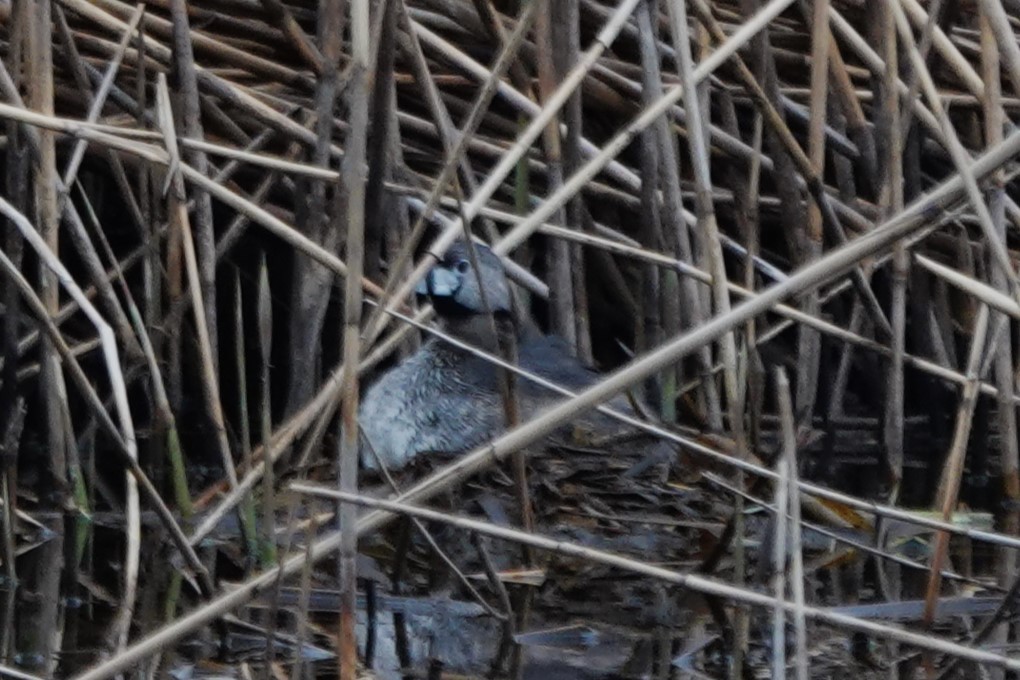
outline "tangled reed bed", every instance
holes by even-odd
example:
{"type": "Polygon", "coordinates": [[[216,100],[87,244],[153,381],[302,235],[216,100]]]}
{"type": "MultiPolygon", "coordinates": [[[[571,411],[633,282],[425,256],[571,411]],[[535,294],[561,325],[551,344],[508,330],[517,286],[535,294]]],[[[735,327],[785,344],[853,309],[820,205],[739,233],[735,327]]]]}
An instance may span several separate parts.
{"type": "MultiPolygon", "coordinates": [[[[1020,529],[1015,336],[1020,310],[1015,262],[1017,118],[1020,101],[1019,9],[1012,0],[855,2],[554,1],[324,0],[319,5],[245,1],[17,0],[1,7],[3,155],[3,364],[0,413],[4,468],[3,559],[11,588],[3,658],[29,672],[98,678],[175,659],[173,646],[314,561],[340,551],[341,633],[334,645],[343,678],[355,674],[355,538],[377,535],[395,507],[359,514],[350,502],[338,511],[345,533],[316,532],[319,505],[293,495],[292,477],[333,478],[322,461],[336,461],[346,499],[357,497],[355,418],[359,385],[418,340],[397,314],[428,318],[409,293],[432,259],[467,227],[512,259],[532,311],[584,359],[614,371],[606,381],[407,488],[397,500],[422,504],[529,446],[584,407],[631,387],[648,399],[663,425],[651,427],[683,451],[684,475],[660,482],[696,494],[679,505],[706,516],[677,554],[603,554],[582,545],[561,547],[586,562],[607,564],[708,595],[722,657],[698,650],[675,657],[703,666],[786,668],[784,609],[793,623],[790,672],[810,672],[808,619],[882,642],[881,658],[949,673],[960,664],[1017,665],[998,645],[1009,643],[1020,529]],[[744,552],[745,511],[761,506],[778,515],[755,567],[744,552]],[[919,597],[907,631],[881,622],[879,610],[832,608],[862,599],[867,606],[919,597]],[[960,587],[981,587],[1001,608],[965,601],[952,627],[927,634],[960,587]],[[799,534],[815,521],[842,540],[804,563],[799,534]],[[802,587],[868,562],[857,592],[802,587]],[[731,604],[773,607],[776,619],[746,638],[748,610],[731,604]],[[896,537],[926,541],[920,555],[903,556],[896,537]],[[86,615],[65,605],[83,599],[104,611],[86,615]],[[692,560],[673,572],[655,563],[692,560]]],[[[659,522],[657,494],[647,493],[644,513],[629,499],[624,507],[647,527],[659,522]]],[[[519,503],[539,473],[517,464],[519,503]]],[[[305,608],[283,630],[309,640],[305,608]]],[[[479,599],[507,594],[492,573],[479,599]]],[[[297,652],[276,662],[299,670],[310,662],[297,652]]],[[[499,538],[551,547],[524,533],[499,538]]],[[[600,521],[619,531],[621,516],[603,512],[600,521]]]]}

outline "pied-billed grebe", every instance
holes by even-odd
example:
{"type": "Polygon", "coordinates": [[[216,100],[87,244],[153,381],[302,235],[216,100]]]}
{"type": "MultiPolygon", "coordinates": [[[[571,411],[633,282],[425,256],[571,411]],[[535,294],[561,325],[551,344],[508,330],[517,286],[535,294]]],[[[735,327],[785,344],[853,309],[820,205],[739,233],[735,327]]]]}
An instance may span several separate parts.
{"type": "MultiPolygon", "coordinates": [[[[362,436],[361,458],[364,468],[377,470],[379,457],[388,469],[401,469],[422,453],[461,453],[490,441],[505,430],[505,418],[497,367],[480,357],[435,337],[383,376],[365,394],[359,413],[362,436]]],[[[445,332],[469,344],[498,355],[485,305],[491,310],[499,327],[516,332],[519,366],[567,389],[577,391],[594,383],[599,376],[571,355],[562,338],[542,335],[513,317],[510,288],[500,258],[484,245],[475,244],[479,272],[474,272],[466,241],[453,244],[441,262],[430,271],[423,283],[445,332]],[[478,281],[484,286],[484,304],[478,281]]],[[[526,420],[564,397],[523,378],[517,381],[522,417],[526,420]]],[[[612,405],[627,409],[625,399],[612,405]]]]}

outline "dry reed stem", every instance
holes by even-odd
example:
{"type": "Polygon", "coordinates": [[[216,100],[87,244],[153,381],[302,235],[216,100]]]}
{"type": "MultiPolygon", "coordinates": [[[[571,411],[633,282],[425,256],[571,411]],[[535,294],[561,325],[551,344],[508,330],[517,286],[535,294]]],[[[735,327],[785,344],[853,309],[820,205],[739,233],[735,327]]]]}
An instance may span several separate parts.
{"type": "Polygon", "coordinates": [[[950,284],[962,290],[993,309],[1016,319],[1020,319],[1020,306],[1015,299],[976,279],[923,255],[914,255],[914,261],[926,270],[938,276],[950,284]]]}
{"type": "MultiPolygon", "coordinates": [[[[1018,45],[1009,20],[1002,3],[994,0],[980,0],[982,15],[988,23],[989,28],[994,36],[1007,74],[1011,81],[1015,92],[1020,94],[1020,45],[1018,45]]],[[[981,96],[979,92],[978,96],[979,100],[981,96]]]]}
{"type": "MultiPolygon", "coordinates": [[[[341,416],[342,426],[338,466],[340,490],[355,494],[358,487],[358,445],[359,429],[357,419],[359,399],[358,365],[361,353],[360,332],[362,309],[362,289],[361,282],[365,256],[365,198],[367,171],[365,165],[368,131],[368,111],[371,80],[375,76],[370,65],[369,0],[351,0],[352,69],[350,77],[351,91],[350,108],[351,122],[342,169],[344,190],[342,200],[338,199],[335,204],[338,216],[342,205],[346,207],[346,252],[349,274],[346,280],[344,303],[343,351],[344,369],[341,380],[342,397],[341,416]]],[[[357,534],[354,529],[358,515],[353,508],[341,506],[339,510],[339,530],[341,534],[339,561],[341,601],[339,639],[340,680],[355,680],[357,673],[356,609],[357,588],[356,575],[357,534]]]]}
{"type": "MultiPolygon", "coordinates": [[[[685,224],[674,223],[682,218],[687,222],[680,192],[680,179],[676,176],[678,163],[673,151],[675,143],[670,131],[664,129],[660,136],[670,134],[669,141],[663,144],[668,153],[664,160],[666,181],[664,192],[670,203],[670,217],[675,221],[671,228],[675,235],[671,240],[677,255],[691,265],[696,264],[691,242],[691,234],[685,224]]],[[[667,7],[683,90],[685,111],[699,112],[699,100],[695,90],[697,83],[693,68],[685,4],[671,0],[667,7]]],[[[713,205],[705,200],[712,188],[707,166],[708,147],[700,115],[694,114],[687,116],[691,141],[690,150],[697,185],[696,208],[698,215],[693,222],[697,225],[714,218],[713,205]]],[[[691,326],[696,326],[703,322],[706,311],[702,307],[702,298],[691,282],[685,279],[681,284],[683,308],[691,326]]],[[[705,380],[705,407],[709,426],[718,431],[722,430],[722,410],[716,381],[705,380]]],[[[708,374],[711,366],[711,348],[707,347],[697,354],[698,367],[703,377],[708,374]]],[[[730,402],[731,422],[737,422],[733,418],[733,410],[739,407],[737,402],[730,402]]],[[[719,236],[717,228],[709,235],[717,241],[719,236]]],[[[664,128],[664,120],[656,123],[664,128]]],[[[713,269],[719,264],[713,259],[713,269]]]]}
{"type": "MultiPolygon", "coordinates": [[[[829,0],[815,0],[811,6],[811,60],[810,83],[810,117],[808,127],[808,146],[807,155],[814,177],[824,177],[826,144],[825,129],[829,85],[828,80],[829,73],[830,33],[827,20],[829,0]]],[[[809,414],[815,411],[818,381],[821,363],[821,336],[803,325],[799,330],[797,355],[801,358],[800,367],[797,372],[796,393],[796,406],[800,414],[809,414]]],[[[816,202],[808,204],[808,221],[803,239],[804,259],[809,262],[817,258],[823,250],[823,216],[821,206],[816,202]]],[[[817,294],[811,294],[802,302],[805,313],[816,315],[821,311],[817,294]]]]}
{"type": "MultiPolygon", "coordinates": [[[[115,445],[115,449],[122,457],[131,475],[140,482],[148,500],[152,503],[176,546],[181,550],[189,565],[195,572],[207,593],[211,593],[211,584],[203,566],[189,546],[175,520],[159,494],[138,465],[134,437],[123,379],[118,383],[120,372],[119,364],[111,361],[116,358],[116,345],[109,340],[110,329],[68,276],[69,291],[95,323],[100,324],[100,340],[113,389],[113,395],[122,429],[118,429],[103,406],[89,380],[52,322],[45,323],[47,335],[60,353],[72,377],[102,427],[115,445]]],[[[20,289],[30,303],[39,300],[17,269],[4,254],[3,262],[8,274],[19,284],[20,289]]],[[[16,224],[20,224],[22,233],[35,232],[31,225],[5,201],[0,197],[0,210],[16,224]]],[[[66,273],[59,261],[53,256],[51,264],[61,273],[61,281],[66,273]]],[[[34,309],[44,321],[49,319],[49,315],[42,312],[44,308],[41,303],[34,309]]],[[[32,236],[27,239],[32,243],[38,236],[32,236]]]]}
{"type": "Polygon", "coordinates": [[[43,680],[43,678],[19,670],[2,664],[0,667],[0,674],[6,677],[12,678],[12,680],[43,680]]]}
{"type": "Polygon", "coordinates": [[[227,437],[215,360],[215,348],[211,336],[215,329],[207,325],[209,318],[202,298],[210,290],[202,281],[187,209],[184,183],[177,148],[175,128],[165,76],[159,73],[157,84],[157,101],[160,125],[165,136],[165,142],[169,159],[167,182],[169,205],[168,210],[175,228],[179,231],[191,297],[191,306],[194,316],[201,367],[202,389],[206,402],[207,412],[216,433],[215,439],[223,468],[231,487],[237,486],[237,476],[230,445],[227,437]]]}
{"type": "Polygon", "coordinates": [[[789,382],[783,369],[777,369],[775,375],[776,391],[782,427],[783,452],[777,464],[778,479],[775,485],[775,514],[772,520],[773,533],[771,590],[776,594],[772,623],[772,676],[777,677],[786,677],[786,612],[780,603],[785,601],[786,569],[790,549],[787,538],[790,524],[786,519],[793,493],[793,504],[800,502],[796,486],[791,484],[788,468],[791,463],[795,464],[796,427],[789,382]]]}
{"type": "MultiPolygon", "coordinates": [[[[943,471],[939,495],[943,520],[950,523],[958,498],[959,488],[962,478],[964,459],[977,399],[977,382],[982,373],[981,365],[987,349],[986,342],[989,320],[988,306],[982,305],[974,329],[966,371],[970,379],[964,389],[957,412],[953,438],[943,471]]],[[[925,598],[924,623],[930,627],[933,621],[941,582],[941,570],[946,558],[949,536],[943,532],[938,532],[932,554],[931,571],[925,598]]]]}
{"type": "MultiPolygon", "coordinates": [[[[907,285],[909,258],[905,244],[900,243],[894,250],[892,264],[891,318],[893,333],[891,340],[891,366],[887,377],[885,399],[886,411],[883,440],[891,489],[889,498],[897,499],[903,474],[903,450],[905,423],[905,390],[904,357],[906,344],[907,304],[907,285]]],[[[882,113],[885,174],[882,178],[880,202],[890,215],[902,209],[904,201],[903,174],[903,129],[899,94],[896,90],[899,74],[898,45],[895,22],[890,8],[883,8],[881,18],[882,44],[885,69],[882,85],[882,113]]],[[[908,103],[914,99],[908,95],[907,116],[911,110],[908,103]]]]}

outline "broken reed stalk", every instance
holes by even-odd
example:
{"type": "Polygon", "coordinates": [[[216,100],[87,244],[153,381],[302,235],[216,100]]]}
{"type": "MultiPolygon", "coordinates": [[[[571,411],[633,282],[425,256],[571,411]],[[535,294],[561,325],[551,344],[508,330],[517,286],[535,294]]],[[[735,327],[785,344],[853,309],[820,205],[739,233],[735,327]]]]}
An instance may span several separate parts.
{"type": "MultiPolygon", "coordinates": [[[[71,198],[71,191],[75,185],[79,165],[85,150],[86,142],[82,139],[72,153],[62,179],[57,179],[60,210],[69,223],[68,234],[76,252],[80,254],[90,277],[98,290],[101,304],[111,316],[111,324],[124,345],[126,358],[136,358],[141,352],[138,342],[131,329],[131,323],[103,271],[103,266],[83,222],[71,198]]],[[[111,87],[117,64],[129,37],[130,31],[123,36],[98,92],[93,96],[88,87],[88,80],[81,68],[81,56],[76,50],[70,32],[62,30],[65,25],[62,9],[56,6],[57,24],[65,38],[68,62],[79,83],[79,88],[86,100],[90,100],[88,123],[98,116],[106,99],[106,90],[111,87]]],[[[140,19],[140,13],[132,17],[132,25],[137,25],[136,18],[140,19]]],[[[123,167],[114,162],[114,167],[123,167]]]]}
{"type": "MultiPolygon", "coordinates": [[[[491,77],[487,70],[458,48],[418,22],[413,22],[414,29],[425,45],[431,46],[445,58],[451,60],[469,76],[477,81],[484,81],[491,77]]],[[[631,0],[622,0],[606,21],[601,32],[594,38],[599,55],[606,50],[622,29],[621,24],[627,20],[638,3],[631,0]]],[[[533,119],[543,116],[543,112],[549,108],[549,101],[541,108],[526,95],[504,82],[497,82],[498,91],[512,106],[533,119]]],[[[608,175],[625,186],[636,191],[640,186],[640,177],[620,162],[615,162],[606,169],[608,175]]],[[[579,84],[580,79],[596,66],[597,59],[590,59],[592,48],[586,51],[557,91],[561,91],[564,84],[570,80],[577,80],[571,88],[579,84]]],[[[589,157],[598,152],[598,146],[583,137],[579,140],[583,156],[589,157]]],[[[538,139],[536,134],[530,141],[538,139]]],[[[546,118],[541,127],[548,123],[546,118]]],[[[556,107],[562,106],[561,101],[556,107]]]]}
{"type": "MultiPolygon", "coordinates": [[[[788,437],[793,432],[785,432],[783,453],[786,477],[783,481],[791,491],[790,513],[789,517],[790,529],[789,543],[791,588],[794,596],[793,620],[795,635],[797,680],[809,680],[809,663],[806,618],[808,613],[805,604],[805,574],[803,560],[801,505],[798,490],[798,463],[796,452],[795,439],[792,443],[788,437]]],[[[787,429],[791,421],[787,420],[787,429]]]]}
{"type": "MultiPolygon", "coordinates": [[[[319,340],[324,329],[326,308],[332,292],[335,273],[311,261],[301,260],[295,263],[291,278],[291,300],[288,325],[292,339],[293,354],[285,409],[289,412],[305,401],[313,390],[316,374],[315,368],[321,353],[319,340]]],[[[339,126],[335,124],[333,113],[337,106],[341,83],[339,73],[346,19],[344,4],[336,0],[318,4],[316,30],[323,58],[322,72],[314,92],[314,125],[315,141],[308,155],[312,165],[331,171],[333,137],[339,126]]],[[[295,205],[295,225],[313,242],[329,251],[336,251],[342,239],[342,223],[334,213],[335,206],[330,205],[340,187],[333,182],[309,180],[296,182],[296,191],[307,190],[306,198],[295,205]]]]}
{"type": "MultiPolygon", "coordinates": [[[[638,171],[642,179],[639,196],[637,239],[648,249],[662,250],[666,243],[659,204],[661,140],[655,133],[655,126],[666,121],[660,117],[655,123],[638,131],[635,136],[640,152],[638,171]]],[[[645,266],[640,269],[640,277],[635,284],[639,315],[635,320],[634,352],[642,353],[659,344],[664,336],[661,301],[664,296],[658,271],[652,267],[645,266]]],[[[643,109],[661,99],[663,90],[657,45],[658,21],[652,22],[652,7],[658,3],[653,0],[644,0],[635,8],[635,18],[637,23],[640,73],[640,101],[643,109]]],[[[657,376],[646,381],[645,393],[649,398],[661,391],[661,379],[657,376]]],[[[556,223],[562,222],[555,213],[549,218],[556,223]]],[[[662,413],[664,409],[656,403],[656,411],[662,413]]],[[[669,224],[671,232],[675,225],[669,224]]],[[[678,214],[673,220],[681,219],[678,214]]]]}
{"type": "Polygon", "coordinates": [[[1002,3],[994,0],[980,0],[980,6],[982,14],[993,34],[1007,74],[1013,85],[1015,92],[1020,93],[1020,45],[1018,45],[1010,25],[1009,17],[1006,13],[1002,3]]]}
{"type": "MultiPolygon", "coordinates": [[[[787,563],[790,550],[787,537],[790,525],[787,518],[790,503],[798,504],[800,500],[796,485],[791,485],[788,468],[792,461],[795,465],[796,427],[789,382],[784,369],[777,369],[775,375],[775,386],[782,429],[783,451],[777,464],[778,479],[775,486],[775,514],[772,518],[772,591],[776,594],[772,623],[772,677],[786,677],[786,612],[780,603],[785,601],[785,588],[787,577],[787,563]]],[[[744,488],[742,483],[737,488],[744,488]]]]}
{"type": "MultiPolygon", "coordinates": [[[[72,202],[62,199],[70,192],[70,187],[61,180],[54,167],[52,180],[58,199],[58,203],[63,209],[72,226],[71,234],[77,239],[75,244],[83,246],[83,254],[87,265],[94,265],[94,250],[84,233],[84,226],[72,202]]],[[[124,320],[124,314],[114,295],[102,276],[98,276],[95,282],[103,293],[103,298],[114,317],[114,325],[119,335],[127,345],[130,354],[137,345],[128,325],[124,320]]],[[[4,64],[0,61],[0,87],[16,107],[24,108],[26,104],[22,101],[19,91],[4,64]]],[[[25,138],[34,154],[42,160],[44,157],[43,141],[50,139],[33,128],[24,126],[25,138]]],[[[52,116],[52,104],[44,107],[36,107],[45,114],[48,109],[52,116]]],[[[96,269],[90,269],[90,273],[95,277],[96,269]]],[[[46,85],[40,81],[39,86],[46,85]]]]}

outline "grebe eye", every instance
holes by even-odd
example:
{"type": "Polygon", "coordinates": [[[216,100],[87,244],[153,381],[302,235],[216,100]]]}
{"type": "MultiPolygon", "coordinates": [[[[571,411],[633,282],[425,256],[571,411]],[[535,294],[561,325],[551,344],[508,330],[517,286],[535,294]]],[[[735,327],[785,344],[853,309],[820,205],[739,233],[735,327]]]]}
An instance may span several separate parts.
{"type": "Polygon", "coordinates": [[[466,260],[459,260],[456,265],[456,270],[460,273],[467,273],[470,269],[470,263],[466,260]]]}

